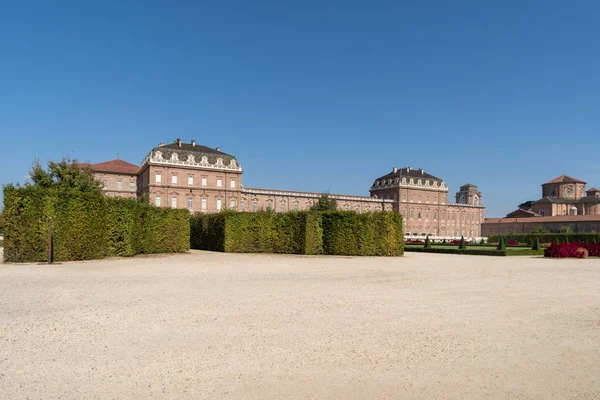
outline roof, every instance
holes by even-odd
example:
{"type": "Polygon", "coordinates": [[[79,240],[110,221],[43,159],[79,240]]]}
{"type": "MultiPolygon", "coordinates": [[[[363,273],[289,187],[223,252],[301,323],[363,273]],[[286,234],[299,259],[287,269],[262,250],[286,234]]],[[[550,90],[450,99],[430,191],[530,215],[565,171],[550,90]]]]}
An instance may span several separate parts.
{"type": "Polygon", "coordinates": [[[112,160],[94,164],[87,164],[96,172],[101,172],[116,173],[134,175],[138,173],[140,168],[139,166],[133,164],[120,159],[112,160]]]}
{"type": "Polygon", "coordinates": [[[560,198],[556,198],[547,196],[533,203],[550,203],[563,204],[586,203],[600,203],[600,197],[590,196],[582,197],[578,199],[560,198]]]}
{"type": "Polygon", "coordinates": [[[194,140],[190,143],[183,143],[180,139],[176,139],[172,144],[162,144],[152,149],[152,153],[158,151],[162,152],[164,158],[169,158],[171,153],[174,152],[184,156],[190,154],[208,157],[209,162],[214,163],[218,157],[222,159],[224,163],[229,163],[229,161],[237,158],[234,156],[223,152],[218,148],[213,148],[206,146],[196,144],[194,140]]]}
{"type": "Polygon", "coordinates": [[[595,188],[590,188],[592,189],[588,189],[587,192],[591,193],[592,192],[599,192],[600,190],[599,190],[595,188]]]}
{"type": "Polygon", "coordinates": [[[563,174],[543,184],[543,185],[561,183],[579,183],[586,184],[586,182],[577,179],[563,174]]]}
{"type": "Polygon", "coordinates": [[[508,214],[507,214],[506,218],[518,218],[516,217],[524,218],[540,216],[539,214],[532,211],[519,208],[519,209],[516,210],[508,214]]]}
{"type": "Polygon", "coordinates": [[[526,210],[530,210],[532,205],[535,201],[536,200],[531,200],[527,201],[518,205],[518,208],[521,209],[526,210]]]}
{"type": "Polygon", "coordinates": [[[485,218],[483,223],[525,223],[558,222],[556,223],[565,222],[572,222],[595,221],[600,221],[600,215],[559,215],[554,216],[515,218],[485,218]]]}
{"type": "Polygon", "coordinates": [[[392,178],[402,178],[406,177],[407,178],[428,179],[433,181],[437,181],[439,183],[443,182],[443,180],[439,178],[425,172],[421,169],[413,169],[410,167],[402,168],[398,169],[376,179],[375,181],[382,180],[386,180],[392,178]]]}

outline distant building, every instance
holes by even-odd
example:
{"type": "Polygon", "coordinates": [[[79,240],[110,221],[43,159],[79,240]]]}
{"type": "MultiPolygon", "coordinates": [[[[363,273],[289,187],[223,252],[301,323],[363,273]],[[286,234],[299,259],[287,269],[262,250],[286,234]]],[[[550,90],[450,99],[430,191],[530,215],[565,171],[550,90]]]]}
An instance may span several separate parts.
{"type": "MultiPolygon", "coordinates": [[[[147,195],[151,203],[160,207],[184,208],[194,212],[216,212],[226,209],[245,211],[272,210],[278,212],[308,209],[318,201],[322,193],[250,188],[245,188],[242,184],[243,170],[236,157],[215,148],[197,144],[193,139],[190,144],[179,139],[169,144],[161,143],[152,149],[142,162],[141,167],[119,160],[115,160],[91,165],[97,178],[102,181],[106,195],[113,196],[131,197],[147,195]]],[[[456,194],[456,203],[448,203],[448,188],[443,180],[419,170],[409,168],[394,168],[392,172],[375,180],[370,189],[370,196],[361,196],[334,194],[328,195],[336,200],[338,209],[360,212],[379,211],[397,211],[404,216],[405,231],[406,235],[423,235],[430,234],[437,237],[458,238],[463,235],[468,238],[480,237],[484,211],[481,194],[476,185],[466,184],[456,194]]]]}
{"type": "Polygon", "coordinates": [[[509,214],[504,218],[486,218],[482,227],[483,236],[487,236],[496,234],[527,233],[535,229],[540,228],[555,232],[564,227],[568,227],[575,232],[600,232],[600,191],[594,188],[586,189],[586,182],[566,175],[562,175],[541,185],[542,189],[542,198],[534,201],[528,201],[519,205],[517,209],[509,214]]]}

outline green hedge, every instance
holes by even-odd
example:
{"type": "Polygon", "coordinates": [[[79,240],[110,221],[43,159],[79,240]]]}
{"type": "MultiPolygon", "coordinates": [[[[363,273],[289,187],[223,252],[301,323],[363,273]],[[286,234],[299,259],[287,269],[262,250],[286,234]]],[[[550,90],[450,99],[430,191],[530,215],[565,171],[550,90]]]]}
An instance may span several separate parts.
{"type": "Polygon", "coordinates": [[[330,212],[297,212],[277,213],[265,211],[249,213],[242,212],[225,211],[217,214],[197,214],[191,218],[191,248],[229,252],[253,253],[319,254],[342,255],[371,255],[394,256],[403,254],[403,237],[401,215],[389,212],[361,214],[340,211],[330,212]]]}
{"type": "Polygon", "coordinates": [[[499,242],[500,237],[504,237],[507,242],[511,240],[517,241],[520,243],[533,243],[537,237],[540,243],[554,243],[558,239],[559,243],[568,242],[586,242],[591,243],[594,241],[600,244],[600,233],[541,233],[539,234],[519,234],[497,235],[492,235],[488,238],[488,242],[499,242]]]}
{"type": "Polygon", "coordinates": [[[441,248],[426,248],[418,246],[414,246],[406,246],[405,251],[410,252],[420,252],[444,254],[456,254],[473,255],[496,256],[540,256],[544,254],[543,250],[533,250],[529,249],[517,250],[512,250],[509,248],[505,250],[493,250],[471,249],[467,248],[466,250],[441,248]]]}
{"type": "Polygon", "coordinates": [[[11,262],[33,262],[47,261],[48,220],[51,216],[53,220],[53,240],[54,260],[60,261],[98,259],[107,256],[131,256],[142,253],[184,252],[188,250],[190,237],[189,214],[186,210],[161,209],[132,200],[108,198],[104,196],[73,191],[59,192],[50,189],[28,188],[17,188],[8,185],[4,189],[5,221],[4,260],[11,262]]]}

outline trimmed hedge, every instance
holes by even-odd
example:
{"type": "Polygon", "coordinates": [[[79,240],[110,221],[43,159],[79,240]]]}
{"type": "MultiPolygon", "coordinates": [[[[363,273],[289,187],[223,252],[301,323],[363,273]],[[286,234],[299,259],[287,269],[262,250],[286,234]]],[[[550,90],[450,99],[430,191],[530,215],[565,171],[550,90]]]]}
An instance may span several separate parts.
{"type": "Polygon", "coordinates": [[[7,185],[4,189],[4,211],[6,228],[4,244],[4,260],[11,262],[35,262],[48,261],[47,249],[48,227],[49,217],[53,218],[53,240],[54,260],[61,261],[99,259],[108,256],[131,256],[142,253],[184,252],[188,250],[190,237],[189,213],[185,210],[161,209],[129,199],[108,198],[100,195],[72,191],[60,192],[51,189],[27,188],[17,188],[7,185]]]}
{"type": "Polygon", "coordinates": [[[458,254],[471,255],[494,256],[540,256],[544,254],[543,250],[533,250],[529,249],[517,250],[510,250],[510,248],[503,250],[497,250],[467,249],[463,250],[456,248],[457,249],[434,248],[436,247],[428,248],[413,246],[406,246],[405,251],[410,252],[422,252],[444,254],[458,254]]]}
{"type": "Polygon", "coordinates": [[[600,233],[544,233],[536,234],[530,233],[532,234],[519,234],[497,235],[490,235],[487,242],[498,242],[502,236],[506,241],[513,240],[522,243],[533,243],[537,238],[540,243],[554,243],[577,242],[583,242],[594,243],[592,242],[600,243],[600,233]]]}
{"type": "Polygon", "coordinates": [[[217,214],[197,214],[191,218],[191,248],[227,252],[252,253],[320,254],[338,255],[395,256],[403,254],[403,237],[401,215],[389,212],[360,214],[345,211],[323,212],[314,212],[310,211],[278,213],[265,211],[249,213],[244,212],[225,211],[217,214]]]}

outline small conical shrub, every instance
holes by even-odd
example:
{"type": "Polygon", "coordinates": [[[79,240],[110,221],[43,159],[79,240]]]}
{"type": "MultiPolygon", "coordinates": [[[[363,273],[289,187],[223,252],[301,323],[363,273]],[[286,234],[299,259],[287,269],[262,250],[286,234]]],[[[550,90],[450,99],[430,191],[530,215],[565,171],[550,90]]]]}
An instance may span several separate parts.
{"type": "Polygon", "coordinates": [[[464,236],[461,236],[460,244],[459,245],[458,249],[461,250],[465,250],[467,249],[466,244],[464,238],[464,236]]]}
{"type": "Polygon", "coordinates": [[[504,238],[505,237],[500,237],[499,244],[498,242],[497,250],[506,250],[506,244],[504,238]]]}
{"type": "Polygon", "coordinates": [[[528,236],[527,245],[529,246],[533,246],[534,243],[531,236],[528,236]]]}
{"type": "Polygon", "coordinates": [[[431,248],[431,244],[430,239],[428,234],[426,237],[426,238],[424,246],[424,248],[428,249],[431,248]]]}
{"type": "Polygon", "coordinates": [[[447,243],[445,237],[442,242],[442,244],[446,244],[447,243]]]}
{"type": "Polygon", "coordinates": [[[539,238],[536,237],[532,247],[532,250],[540,250],[540,247],[539,238]]]}

